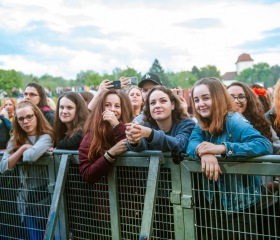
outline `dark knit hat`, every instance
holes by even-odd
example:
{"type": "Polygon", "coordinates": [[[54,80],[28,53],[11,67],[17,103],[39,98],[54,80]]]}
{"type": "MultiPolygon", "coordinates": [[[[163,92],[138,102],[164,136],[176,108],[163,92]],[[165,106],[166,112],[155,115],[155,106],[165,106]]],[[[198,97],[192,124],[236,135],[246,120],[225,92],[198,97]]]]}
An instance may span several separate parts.
{"type": "Polygon", "coordinates": [[[162,83],[158,75],[157,75],[153,73],[146,73],[142,78],[139,84],[138,83],[138,87],[142,88],[144,83],[150,81],[154,82],[157,85],[162,85],[162,83]]]}

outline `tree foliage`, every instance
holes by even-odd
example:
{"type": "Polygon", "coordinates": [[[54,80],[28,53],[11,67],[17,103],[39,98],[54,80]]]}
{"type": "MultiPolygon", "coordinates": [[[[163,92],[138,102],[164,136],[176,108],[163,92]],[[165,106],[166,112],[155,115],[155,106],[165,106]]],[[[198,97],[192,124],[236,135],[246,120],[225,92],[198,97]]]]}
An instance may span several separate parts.
{"type": "Polygon", "coordinates": [[[171,87],[172,85],[172,84],[169,80],[166,74],[165,73],[165,72],[161,65],[157,59],[155,59],[150,69],[149,68],[149,72],[157,74],[161,80],[163,85],[167,87],[171,87]]]}
{"type": "MultiPolygon", "coordinates": [[[[67,80],[61,77],[54,77],[48,74],[39,77],[32,75],[28,75],[21,72],[17,72],[16,70],[0,70],[0,91],[2,90],[7,92],[9,96],[13,96],[16,92],[11,90],[14,88],[18,89],[23,88],[31,81],[36,82],[53,91],[58,87],[80,87],[87,86],[94,88],[106,79],[111,80],[116,80],[123,76],[130,77],[137,76],[139,81],[144,73],[140,73],[136,69],[129,67],[123,69],[116,67],[111,73],[107,72],[99,73],[92,69],[79,72],[74,80],[67,80]]],[[[158,59],[155,59],[150,67],[149,71],[158,75],[162,81],[164,86],[171,88],[191,88],[197,80],[207,77],[214,77],[221,78],[220,73],[216,66],[209,65],[199,68],[195,66],[192,67],[191,71],[167,72],[165,70],[161,65],[158,59]]],[[[280,77],[280,66],[276,65],[271,67],[266,63],[254,64],[252,68],[246,69],[240,73],[237,77],[238,80],[249,84],[256,83],[263,83],[265,87],[269,87],[274,86],[280,77]]]]}
{"type": "Polygon", "coordinates": [[[1,70],[0,68],[0,88],[8,93],[8,95],[12,96],[15,92],[15,90],[21,87],[21,79],[19,73],[14,70],[1,70]]]}
{"type": "Polygon", "coordinates": [[[237,76],[237,80],[248,84],[258,83],[262,83],[266,87],[273,87],[276,83],[280,77],[280,67],[277,65],[270,67],[269,64],[265,63],[257,63],[259,64],[254,64],[252,68],[249,68],[244,70],[237,76]]]}

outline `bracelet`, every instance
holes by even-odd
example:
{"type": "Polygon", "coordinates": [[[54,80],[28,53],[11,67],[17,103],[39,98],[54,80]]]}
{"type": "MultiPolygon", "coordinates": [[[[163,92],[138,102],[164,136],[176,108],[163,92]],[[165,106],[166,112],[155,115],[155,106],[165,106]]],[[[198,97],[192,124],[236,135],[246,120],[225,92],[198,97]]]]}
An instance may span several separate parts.
{"type": "Polygon", "coordinates": [[[115,161],[115,159],[109,156],[108,152],[105,152],[104,157],[109,163],[114,163],[115,161]]]}
{"type": "Polygon", "coordinates": [[[109,156],[110,157],[114,159],[115,159],[115,155],[114,157],[113,155],[108,152],[110,151],[107,151],[107,153],[109,156]]]}
{"type": "Polygon", "coordinates": [[[276,178],[273,182],[279,183],[279,180],[277,179],[276,178]]]}

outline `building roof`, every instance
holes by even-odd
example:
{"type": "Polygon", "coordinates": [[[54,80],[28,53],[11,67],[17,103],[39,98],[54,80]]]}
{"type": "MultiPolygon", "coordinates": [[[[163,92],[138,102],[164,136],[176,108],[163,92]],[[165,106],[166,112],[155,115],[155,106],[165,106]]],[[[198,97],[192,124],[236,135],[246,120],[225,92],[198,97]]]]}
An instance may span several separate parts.
{"type": "Polygon", "coordinates": [[[236,70],[235,72],[226,72],[222,77],[222,79],[226,81],[229,80],[235,80],[237,75],[237,74],[236,70]]]}
{"type": "Polygon", "coordinates": [[[251,58],[250,54],[249,54],[244,53],[240,55],[237,60],[236,65],[239,61],[240,62],[255,61],[251,58]]]}

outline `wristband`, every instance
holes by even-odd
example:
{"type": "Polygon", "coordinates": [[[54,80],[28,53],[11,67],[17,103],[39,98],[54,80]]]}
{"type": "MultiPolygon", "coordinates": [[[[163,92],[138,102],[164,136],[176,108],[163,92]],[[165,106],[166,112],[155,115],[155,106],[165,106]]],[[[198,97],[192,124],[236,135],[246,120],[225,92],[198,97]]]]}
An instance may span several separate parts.
{"type": "Polygon", "coordinates": [[[109,163],[114,163],[115,161],[115,159],[109,156],[108,152],[105,152],[104,157],[109,163]]]}
{"type": "Polygon", "coordinates": [[[114,159],[116,157],[114,156],[113,155],[108,152],[110,151],[107,151],[107,153],[110,157],[114,159]]]}

